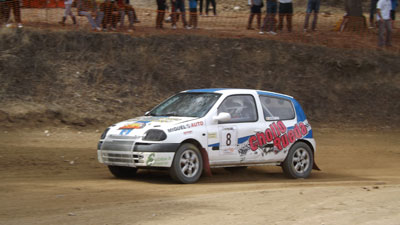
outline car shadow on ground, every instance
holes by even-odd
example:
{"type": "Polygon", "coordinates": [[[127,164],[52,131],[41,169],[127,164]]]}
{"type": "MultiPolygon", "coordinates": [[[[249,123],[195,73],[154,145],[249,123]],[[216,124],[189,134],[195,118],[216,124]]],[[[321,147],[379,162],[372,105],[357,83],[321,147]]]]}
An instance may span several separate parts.
{"type": "MultiPolygon", "coordinates": [[[[280,167],[255,167],[242,170],[234,171],[229,171],[222,168],[212,169],[212,176],[203,175],[196,184],[207,184],[236,183],[259,182],[263,183],[280,184],[286,183],[289,184],[305,184],[309,183],[314,185],[319,183],[322,185],[338,183],[367,182],[371,182],[376,181],[370,178],[358,176],[352,174],[336,173],[332,173],[321,171],[317,171],[313,170],[309,178],[305,179],[291,179],[286,177],[281,170],[280,167]]],[[[139,170],[137,174],[131,178],[123,179],[128,181],[131,180],[137,182],[160,184],[177,184],[169,175],[168,170],[139,170]]],[[[113,177],[110,173],[109,177],[104,177],[104,179],[121,179],[113,177]]]]}

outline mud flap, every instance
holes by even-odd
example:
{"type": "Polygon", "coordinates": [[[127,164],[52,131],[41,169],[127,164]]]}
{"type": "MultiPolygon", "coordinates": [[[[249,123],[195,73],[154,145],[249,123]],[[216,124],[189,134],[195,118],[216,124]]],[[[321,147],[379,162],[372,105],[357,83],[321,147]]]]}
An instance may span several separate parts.
{"type": "Polygon", "coordinates": [[[204,148],[202,148],[200,149],[201,153],[203,162],[203,171],[204,175],[208,176],[208,177],[212,176],[212,174],[209,162],[208,154],[204,148]]]}
{"type": "Polygon", "coordinates": [[[321,171],[321,170],[316,164],[314,159],[313,166],[313,168],[311,169],[316,170],[321,171]]]}

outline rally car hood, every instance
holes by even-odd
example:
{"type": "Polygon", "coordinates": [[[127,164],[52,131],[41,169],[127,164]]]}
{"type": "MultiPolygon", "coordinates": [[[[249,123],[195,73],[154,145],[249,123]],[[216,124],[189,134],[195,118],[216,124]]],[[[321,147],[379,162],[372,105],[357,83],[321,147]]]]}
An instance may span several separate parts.
{"type": "Polygon", "coordinates": [[[142,136],[147,130],[152,129],[162,129],[164,130],[186,122],[198,119],[193,117],[167,117],[147,116],[138,117],[134,118],[124,121],[118,123],[112,126],[108,133],[108,134],[112,135],[133,136],[142,136]]]}

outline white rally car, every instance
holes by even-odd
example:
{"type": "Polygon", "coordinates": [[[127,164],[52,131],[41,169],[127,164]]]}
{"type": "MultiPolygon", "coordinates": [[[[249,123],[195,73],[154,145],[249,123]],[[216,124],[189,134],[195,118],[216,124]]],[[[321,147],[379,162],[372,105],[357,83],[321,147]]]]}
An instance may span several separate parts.
{"type": "Polygon", "coordinates": [[[291,178],[305,178],[309,176],[313,168],[318,169],[314,161],[316,146],[311,127],[299,103],[291,96],[265,91],[241,89],[195,89],[181,92],[169,98],[141,117],[134,118],[113,125],[105,130],[98,144],[98,160],[107,165],[112,174],[120,178],[133,176],[139,169],[164,168],[168,169],[172,178],[180,183],[195,183],[204,172],[211,174],[210,168],[222,167],[231,168],[244,168],[248,166],[269,165],[281,166],[285,175],[291,178]]]}

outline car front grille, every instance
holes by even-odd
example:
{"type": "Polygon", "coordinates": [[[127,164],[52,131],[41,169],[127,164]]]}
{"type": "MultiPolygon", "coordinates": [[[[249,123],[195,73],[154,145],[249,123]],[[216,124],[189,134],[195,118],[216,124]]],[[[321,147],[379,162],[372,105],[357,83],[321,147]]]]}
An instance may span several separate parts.
{"type": "Polygon", "coordinates": [[[100,149],[100,154],[102,159],[105,164],[117,165],[126,166],[134,166],[139,163],[144,163],[143,155],[132,151],[135,141],[131,139],[124,138],[112,139],[107,139],[99,145],[100,149]]]}

